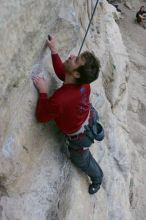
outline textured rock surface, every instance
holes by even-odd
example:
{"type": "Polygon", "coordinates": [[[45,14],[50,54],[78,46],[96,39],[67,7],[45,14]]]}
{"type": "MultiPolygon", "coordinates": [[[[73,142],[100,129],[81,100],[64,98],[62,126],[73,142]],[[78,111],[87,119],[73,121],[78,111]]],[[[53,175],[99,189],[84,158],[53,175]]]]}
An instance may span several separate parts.
{"type": "Polygon", "coordinates": [[[128,50],[130,62],[130,75],[128,85],[129,94],[128,105],[128,110],[127,114],[128,122],[129,137],[130,143],[129,147],[131,150],[131,160],[132,158],[131,167],[131,173],[130,196],[131,211],[132,213],[133,219],[142,219],[144,220],[146,215],[146,211],[144,207],[146,207],[146,184],[144,176],[146,172],[146,135],[145,137],[146,131],[146,82],[146,64],[145,59],[146,49],[145,38],[143,37],[145,34],[145,29],[144,29],[133,21],[131,22],[135,15],[137,10],[140,6],[144,4],[146,7],[146,3],[143,2],[141,3],[137,1],[134,4],[134,10],[130,11],[120,6],[125,14],[125,18],[123,20],[120,25],[121,32],[123,33],[123,38],[128,50]]]}
{"type": "MultiPolygon", "coordinates": [[[[0,194],[0,219],[5,220],[9,219],[14,220],[78,220],[82,219],[87,220],[101,219],[116,220],[144,219],[144,183],[134,176],[140,171],[139,178],[145,173],[144,167],[145,161],[145,149],[138,136],[133,135],[135,126],[142,127],[144,136],[145,119],[144,115],[146,107],[144,100],[134,93],[128,96],[128,88],[133,91],[133,83],[132,78],[128,81],[132,69],[128,54],[123,42],[119,28],[114,19],[115,8],[103,0],[99,4],[83,49],[92,50],[100,59],[102,68],[99,79],[92,84],[92,92],[91,99],[98,111],[105,128],[106,136],[104,142],[93,144],[92,151],[104,171],[104,179],[101,190],[95,195],[91,196],[87,193],[88,181],[84,174],[74,168],[66,157],[61,151],[64,140],[52,121],[46,125],[36,123],[34,115],[37,97],[37,93],[31,81],[31,72],[33,64],[37,62],[42,47],[48,33],[54,33],[57,39],[60,54],[64,59],[71,53],[77,53],[87,27],[95,1],[57,0],[45,0],[7,1],[2,0],[0,11],[2,19],[0,23],[0,45],[1,49],[0,60],[0,88],[1,92],[0,105],[0,194]],[[138,201],[138,212],[131,210],[140,198],[134,191],[141,182],[142,190],[138,192],[142,195],[142,202],[138,201]],[[139,153],[143,161],[139,161],[139,153]],[[127,116],[127,106],[128,108],[128,119],[127,116]],[[132,123],[132,128],[128,125],[132,123]],[[138,151],[137,146],[141,146],[138,151]]],[[[47,49],[44,54],[42,62],[46,67],[52,80],[52,87],[48,93],[51,94],[61,83],[54,77],[51,62],[50,53],[47,49]]],[[[138,62],[140,54],[134,53],[136,59],[132,62],[138,62]]],[[[145,65],[145,60],[137,68],[145,65]]]]}

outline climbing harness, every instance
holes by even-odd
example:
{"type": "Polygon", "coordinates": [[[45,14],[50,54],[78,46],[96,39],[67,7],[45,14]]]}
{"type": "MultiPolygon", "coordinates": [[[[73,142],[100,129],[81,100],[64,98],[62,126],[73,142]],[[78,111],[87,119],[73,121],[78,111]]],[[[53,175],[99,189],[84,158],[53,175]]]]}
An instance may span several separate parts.
{"type": "Polygon", "coordinates": [[[79,56],[83,46],[85,40],[88,32],[93,18],[97,5],[99,1],[100,0],[97,0],[95,6],[93,10],[92,15],[89,22],[87,29],[85,33],[85,35],[82,42],[81,46],[79,50],[78,55],[79,56]]]}

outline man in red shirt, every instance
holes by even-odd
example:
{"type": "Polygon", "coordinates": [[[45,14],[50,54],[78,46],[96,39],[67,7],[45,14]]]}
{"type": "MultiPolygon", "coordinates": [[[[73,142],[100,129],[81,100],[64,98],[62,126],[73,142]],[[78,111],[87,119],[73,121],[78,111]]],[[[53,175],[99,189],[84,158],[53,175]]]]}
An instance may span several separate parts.
{"type": "MultiPolygon", "coordinates": [[[[57,51],[55,38],[51,37],[48,41],[48,46],[51,51],[53,65],[55,72],[59,79],[64,82],[62,86],[54,92],[54,94],[49,98],[47,94],[49,86],[48,80],[41,77],[33,77],[33,81],[39,92],[39,96],[36,111],[36,117],[39,122],[47,122],[54,119],[58,127],[66,136],[69,143],[70,158],[72,162],[89,176],[92,182],[89,187],[89,193],[92,194],[96,193],[99,189],[103,178],[103,173],[101,169],[91,154],[89,148],[96,138],[96,134],[102,129],[101,125],[96,122],[98,118],[97,114],[95,110],[91,105],[89,101],[90,93],[90,83],[97,79],[99,74],[100,64],[98,59],[91,53],[86,51],[79,56],[72,55],[63,63],[60,58],[57,51]]],[[[103,140],[103,137],[98,138],[103,140]]]]}

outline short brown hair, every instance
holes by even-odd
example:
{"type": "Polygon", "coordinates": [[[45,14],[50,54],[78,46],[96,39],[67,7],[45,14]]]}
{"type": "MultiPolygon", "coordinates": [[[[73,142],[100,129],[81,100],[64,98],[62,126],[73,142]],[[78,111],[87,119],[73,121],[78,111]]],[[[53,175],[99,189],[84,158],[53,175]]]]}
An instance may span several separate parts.
{"type": "Polygon", "coordinates": [[[87,84],[92,82],[98,78],[100,69],[100,62],[96,56],[92,53],[88,51],[86,51],[82,53],[81,56],[82,57],[85,59],[85,64],[81,66],[80,66],[75,70],[80,73],[80,78],[77,78],[76,81],[77,84],[87,84]]]}

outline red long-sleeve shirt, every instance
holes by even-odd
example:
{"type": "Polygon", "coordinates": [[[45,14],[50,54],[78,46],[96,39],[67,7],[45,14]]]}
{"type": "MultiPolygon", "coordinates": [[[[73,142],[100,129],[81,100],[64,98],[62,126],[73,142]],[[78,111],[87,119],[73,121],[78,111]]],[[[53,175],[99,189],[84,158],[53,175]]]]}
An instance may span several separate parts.
{"type": "MultiPolygon", "coordinates": [[[[50,97],[45,93],[40,93],[37,105],[36,112],[36,116],[38,121],[41,122],[48,122],[48,121],[53,119],[56,123],[59,128],[63,133],[67,134],[75,132],[80,128],[82,124],[86,119],[88,115],[90,106],[89,100],[90,92],[90,85],[88,84],[81,85],[71,84],[63,84],[60,88],[56,90],[52,96],[50,97]]],[[[53,54],[52,57],[53,66],[56,74],[60,80],[64,81],[65,77],[64,67],[62,62],[58,54],[53,54]]]]}

